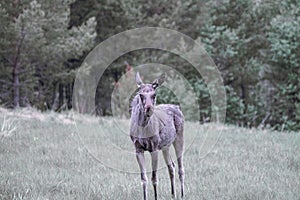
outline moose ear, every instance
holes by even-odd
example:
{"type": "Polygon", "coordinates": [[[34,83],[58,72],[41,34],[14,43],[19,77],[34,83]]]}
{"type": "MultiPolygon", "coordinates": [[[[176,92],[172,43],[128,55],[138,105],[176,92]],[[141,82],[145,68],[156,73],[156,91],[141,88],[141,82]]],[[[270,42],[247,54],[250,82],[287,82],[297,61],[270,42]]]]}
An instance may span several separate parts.
{"type": "Polygon", "coordinates": [[[160,75],[157,79],[153,81],[152,86],[155,90],[158,86],[162,85],[162,84],[165,80],[165,73],[164,73],[160,75]]]}
{"type": "Polygon", "coordinates": [[[136,74],[136,78],[135,76],[136,80],[137,86],[140,87],[144,84],[141,79],[138,71],[136,74]]]}

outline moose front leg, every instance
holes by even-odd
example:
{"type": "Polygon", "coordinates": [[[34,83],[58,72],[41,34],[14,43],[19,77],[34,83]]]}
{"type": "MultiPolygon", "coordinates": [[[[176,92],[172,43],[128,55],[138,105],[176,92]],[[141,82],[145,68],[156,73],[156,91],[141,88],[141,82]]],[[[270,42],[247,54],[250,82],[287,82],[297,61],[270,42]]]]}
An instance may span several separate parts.
{"type": "Polygon", "coordinates": [[[156,175],[158,164],[158,151],[153,151],[155,152],[151,152],[152,164],[152,182],[154,190],[154,192],[155,200],[157,200],[157,179],[156,175]]]}
{"type": "Polygon", "coordinates": [[[143,190],[143,192],[144,200],[147,200],[147,182],[148,182],[146,173],[145,162],[144,152],[137,152],[136,155],[137,161],[140,168],[141,175],[141,179],[143,190]]]}

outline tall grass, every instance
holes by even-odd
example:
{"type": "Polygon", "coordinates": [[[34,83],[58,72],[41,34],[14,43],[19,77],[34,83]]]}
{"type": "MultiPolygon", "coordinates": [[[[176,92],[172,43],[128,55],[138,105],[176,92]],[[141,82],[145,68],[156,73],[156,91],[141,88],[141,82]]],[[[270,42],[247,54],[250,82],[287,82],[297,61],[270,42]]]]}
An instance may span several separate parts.
{"type": "MultiPolygon", "coordinates": [[[[126,133],[128,120],[118,120],[111,118],[97,118],[89,116],[74,115],[70,113],[59,114],[53,113],[42,113],[32,110],[20,110],[14,112],[0,109],[0,119],[9,119],[14,121],[12,128],[14,132],[0,141],[0,199],[142,199],[142,192],[139,175],[135,173],[126,173],[126,171],[137,172],[137,165],[134,155],[129,153],[134,149],[126,133]],[[106,146],[110,143],[111,147],[106,146]]],[[[232,126],[212,125],[202,125],[186,122],[186,150],[184,159],[186,174],[186,199],[300,199],[300,134],[293,132],[273,132],[268,130],[246,129],[232,126]]],[[[170,199],[170,185],[167,171],[161,158],[160,159],[158,176],[159,182],[158,189],[159,199],[170,199]]],[[[149,198],[153,198],[151,183],[149,181],[149,198]]],[[[178,176],[177,178],[177,193],[179,193],[178,176]]],[[[0,121],[0,127],[7,126],[0,121]]]]}

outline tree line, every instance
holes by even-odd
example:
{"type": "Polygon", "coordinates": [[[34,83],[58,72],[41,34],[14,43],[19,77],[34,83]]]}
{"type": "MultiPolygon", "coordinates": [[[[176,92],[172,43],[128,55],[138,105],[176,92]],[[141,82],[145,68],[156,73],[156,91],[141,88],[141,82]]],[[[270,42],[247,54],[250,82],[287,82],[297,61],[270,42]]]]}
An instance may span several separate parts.
{"type": "MultiPolygon", "coordinates": [[[[156,0],[152,1],[132,0],[56,0],[47,2],[39,0],[3,0],[0,4],[0,19],[2,23],[0,31],[0,105],[11,108],[31,106],[41,110],[50,110],[60,111],[72,108],[72,93],[75,75],[78,68],[89,51],[102,41],[120,32],[134,28],[148,26],[163,27],[179,31],[204,44],[206,50],[213,59],[222,74],[227,94],[227,122],[244,126],[269,126],[279,130],[299,130],[300,126],[300,23],[300,2],[296,0],[273,1],[241,0],[213,0],[209,1],[189,0],[156,0]]],[[[101,77],[96,93],[97,115],[111,115],[110,103],[111,93],[116,82],[126,71],[125,61],[134,66],[149,62],[163,63],[174,67],[187,77],[197,94],[199,99],[201,121],[209,120],[211,109],[209,94],[205,83],[201,77],[195,75],[194,70],[188,63],[177,56],[169,53],[156,50],[137,50],[121,57],[113,63],[105,72],[105,76],[101,77]]],[[[168,89],[162,88],[159,102],[177,102],[176,98],[168,89]]]]}

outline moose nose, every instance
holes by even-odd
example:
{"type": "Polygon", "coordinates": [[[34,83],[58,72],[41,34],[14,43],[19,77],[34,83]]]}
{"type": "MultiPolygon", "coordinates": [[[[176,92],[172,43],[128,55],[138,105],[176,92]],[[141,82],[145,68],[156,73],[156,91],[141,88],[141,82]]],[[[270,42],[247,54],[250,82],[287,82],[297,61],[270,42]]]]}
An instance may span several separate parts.
{"type": "Polygon", "coordinates": [[[149,113],[151,110],[151,105],[145,105],[145,108],[144,109],[146,113],[149,113]]]}
{"type": "Polygon", "coordinates": [[[145,109],[144,107],[145,111],[145,112],[149,112],[150,108],[150,106],[149,105],[145,105],[145,109]]]}

